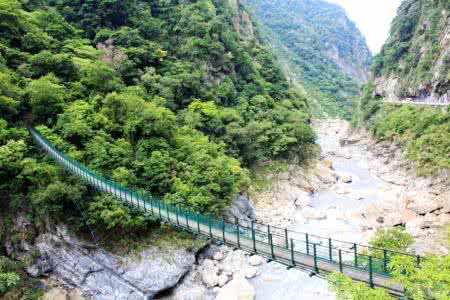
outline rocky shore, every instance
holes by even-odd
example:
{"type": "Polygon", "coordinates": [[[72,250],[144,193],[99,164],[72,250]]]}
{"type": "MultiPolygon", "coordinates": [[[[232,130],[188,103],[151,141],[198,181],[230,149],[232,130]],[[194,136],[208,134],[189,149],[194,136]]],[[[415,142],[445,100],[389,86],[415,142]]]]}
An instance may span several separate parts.
{"type": "Polygon", "coordinates": [[[429,252],[437,254],[448,254],[449,247],[441,236],[442,230],[450,221],[450,175],[445,172],[436,177],[420,177],[415,175],[414,166],[406,160],[401,146],[393,143],[376,141],[366,131],[352,131],[347,121],[337,120],[315,122],[315,126],[322,152],[319,160],[310,164],[309,168],[298,166],[290,166],[287,172],[272,175],[272,184],[268,190],[253,195],[258,219],[279,226],[283,226],[338,239],[366,243],[375,233],[377,229],[396,226],[405,226],[406,230],[415,237],[415,249],[418,254],[429,252]]]}

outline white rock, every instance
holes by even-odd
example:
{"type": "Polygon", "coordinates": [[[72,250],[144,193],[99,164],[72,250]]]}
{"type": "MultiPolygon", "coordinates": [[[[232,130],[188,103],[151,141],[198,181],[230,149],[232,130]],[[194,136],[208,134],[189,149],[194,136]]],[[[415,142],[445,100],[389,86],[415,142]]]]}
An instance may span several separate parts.
{"type": "Polygon", "coordinates": [[[310,219],[319,220],[326,219],[326,217],[327,217],[325,213],[321,211],[310,207],[305,207],[307,208],[302,209],[302,213],[305,218],[310,219]]]}
{"type": "Polygon", "coordinates": [[[406,194],[405,198],[408,204],[407,207],[412,210],[418,214],[425,214],[433,211],[439,209],[441,206],[442,208],[439,198],[432,194],[428,192],[422,191],[411,191],[406,194]]]}
{"type": "Polygon", "coordinates": [[[392,227],[394,226],[403,224],[403,220],[401,214],[397,212],[393,212],[395,213],[390,213],[383,218],[383,223],[385,226],[392,227]]]}
{"type": "Polygon", "coordinates": [[[351,183],[352,181],[352,176],[349,174],[342,174],[340,177],[341,182],[346,183],[351,183]]]}
{"type": "Polygon", "coordinates": [[[423,221],[423,217],[417,217],[417,218],[405,224],[405,228],[406,232],[410,234],[415,237],[419,237],[419,236],[423,235],[422,229],[423,221]]]}
{"type": "Polygon", "coordinates": [[[257,266],[261,265],[264,261],[264,260],[261,256],[255,255],[249,257],[249,264],[253,266],[257,266]]]}
{"type": "Polygon", "coordinates": [[[245,273],[245,277],[248,279],[250,279],[256,276],[258,271],[258,269],[257,268],[253,266],[250,266],[246,268],[245,273]]]}
{"type": "Polygon", "coordinates": [[[222,274],[220,275],[219,276],[218,285],[219,287],[223,287],[229,280],[229,277],[227,275],[223,274],[222,274]]]}
{"type": "MultiPolygon", "coordinates": [[[[207,288],[202,285],[197,285],[199,286],[179,286],[175,289],[174,294],[173,294],[171,299],[174,300],[203,300],[208,299],[208,295],[209,293],[207,288]]],[[[217,287],[213,289],[218,289],[217,287]]]]}
{"type": "Polygon", "coordinates": [[[450,213],[450,191],[445,193],[444,193],[438,196],[438,201],[443,208],[442,209],[442,213],[450,213]]]}
{"type": "Polygon", "coordinates": [[[215,299],[216,300],[254,300],[256,295],[254,287],[242,276],[236,276],[228,283],[222,288],[219,291],[215,299]]]}
{"type": "Polygon", "coordinates": [[[213,259],[217,261],[219,261],[223,259],[225,255],[223,250],[219,250],[213,255],[213,259]]]}
{"type": "Polygon", "coordinates": [[[201,275],[203,283],[208,287],[211,288],[218,285],[219,281],[219,277],[217,274],[219,270],[218,267],[215,266],[213,261],[206,258],[202,264],[202,268],[201,275]]]}

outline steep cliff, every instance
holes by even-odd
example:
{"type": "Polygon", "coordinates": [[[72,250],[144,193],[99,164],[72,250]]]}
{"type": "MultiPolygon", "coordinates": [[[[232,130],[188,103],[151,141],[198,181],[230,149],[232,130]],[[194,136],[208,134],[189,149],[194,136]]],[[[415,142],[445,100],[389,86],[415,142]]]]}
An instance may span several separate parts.
{"type": "Polygon", "coordinates": [[[450,173],[450,158],[449,154],[450,144],[450,111],[446,105],[450,104],[450,31],[449,22],[450,2],[446,0],[405,0],[399,8],[397,16],[392,23],[389,37],[381,51],[374,59],[373,72],[373,79],[364,87],[362,97],[354,117],[354,124],[361,124],[370,128],[377,139],[399,143],[406,151],[406,158],[414,162],[417,172],[421,175],[437,175],[448,178],[450,173]],[[433,105],[418,105],[414,102],[433,105]]]}
{"type": "Polygon", "coordinates": [[[261,26],[263,34],[273,46],[275,51],[286,66],[286,70],[290,79],[302,85],[311,99],[314,112],[335,115],[345,115],[351,103],[350,98],[358,94],[358,85],[368,80],[368,70],[371,63],[371,54],[362,35],[355,25],[346,15],[345,11],[337,5],[320,0],[296,0],[292,1],[274,0],[247,0],[246,2],[254,12],[261,26]]]}
{"type": "Polygon", "coordinates": [[[433,103],[450,103],[450,2],[446,0],[405,0],[398,10],[398,14],[392,24],[390,36],[379,54],[374,60],[373,71],[375,83],[375,92],[387,100],[393,101],[406,100],[433,103]]]}

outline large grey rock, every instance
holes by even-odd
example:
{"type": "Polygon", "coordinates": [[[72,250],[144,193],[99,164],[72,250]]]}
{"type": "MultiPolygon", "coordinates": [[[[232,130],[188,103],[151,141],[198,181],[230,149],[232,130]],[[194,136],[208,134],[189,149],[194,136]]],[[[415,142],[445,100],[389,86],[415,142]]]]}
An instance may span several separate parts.
{"type": "Polygon", "coordinates": [[[58,234],[44,234],[39,237],[36,244],[42,256],[48,258],[47,262],[50,266],[56,279],[70,287],[77,287],[85,294],[90,296],[94,299],[109,299],[124,300],[143,299],[144,295],[153,295],[175,286],[188,271],[195,262],[195,253],[184,249],[166,249],[162,250],[151,246],[138,253],[133,253],[129,255],[119,256],[84,243],[63,231],[58,234]]]}
{"type": "Polygon", "coordinates": [[[229,208],[225,214],[225,219],[229,222],[234,223],[236,217],[245,225],[251,221],[256,219],[255,208],[250,200],[246,197],[244,195],[238,194],[234,199],[229,208]]]}

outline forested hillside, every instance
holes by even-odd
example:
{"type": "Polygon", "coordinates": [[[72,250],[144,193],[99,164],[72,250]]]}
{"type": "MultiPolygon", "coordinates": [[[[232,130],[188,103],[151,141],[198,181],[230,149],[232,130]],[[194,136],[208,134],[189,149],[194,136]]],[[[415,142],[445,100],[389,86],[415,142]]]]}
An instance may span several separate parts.
{"type": "Polygon", "coordinates": [[[379,54],[375,59],[373,67],[377,94],[391,100],[406,100],[450,103],[450,6],[450,2],[446,0],[426,1],[408,0],[403,2],[398,11],[398,15],[393,21],[389,38],[379,54]]]}
{"type": "Polygon", "coordinates": [[[446,0],[407,0],[402,3],[392,24],[390,35],[380,53],[375,57],[372,69],[373,77],[364,88],[358,111],[354,116],[354,124],[363,124],[369,127],[378,139],[398,142],[406,147],[408,158],[416,163],[419,174],[438,174],[442,171],[450,171],[450,158],[448,154],[450,147],[450,111],[448,107],[436,108],[424,106],[383,104],[383,100],[409,100],[423,102],[433,102],[448,103],[450,83],[450,62],[449,58],[450,44],[450,2],[446,0]]]}
{"type": "Polygon", "coordinates": [[[291,80],[300,85],[305,89],[312,106],[313,113],[320,116],[326,114],[334,116],[348,116],[351,101],[358,93],[360,84],[365,82],[368,77],[368,70],[371,63],[371,54],[362,35],[353,22],[348,19],[344,10],[337,5],[321,0],[296,0],[292,1],[274,0],[248,0],[247,2],[256,16],[262,28],[264,35],[273,46],[276,53],[285,64],[285,68],[291,80]]]}
{"type": "Polygon", "coordinates": [[[89,223],[104,229],[122,232],[142,227],[148,222],[106,195],[99,195],[76,179],[70,177],[34,147],[26,129],[27,124],[34,126],[61,150],[91,169],[124,185],[148,191],[171,203],[205,213],[220,214],[235,194],[249,183],[247,167],[257,162],[278,159],[302,159],[309,144],[314,142],[314,135],[308,124],[306,100],[291,90],[269,51],[261,44],[238,2],[219,0],[184,1],[180,0],[158,0],[30,1],[0,0],[0,174],[1,254],[16,255],[24,238],[31,242],[37,230],[14,232],[14,221],[19,214],[35,227],[61,220],[81,229],[84,223],[78,209],[84,210],[89,223]]]}

